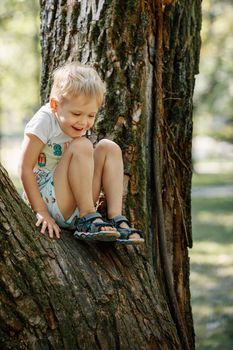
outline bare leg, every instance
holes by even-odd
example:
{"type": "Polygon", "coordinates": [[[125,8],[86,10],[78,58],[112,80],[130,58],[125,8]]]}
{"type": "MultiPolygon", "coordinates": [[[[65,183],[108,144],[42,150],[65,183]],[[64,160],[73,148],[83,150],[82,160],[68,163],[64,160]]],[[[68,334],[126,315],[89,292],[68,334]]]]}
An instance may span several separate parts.
{"type": "MultiPolygon", "coordinates": [[[[54,181],[57,203],[65,219],[67,219],[72,213],[77,206],[80,212],[80,218],[88,214],[96,211],[94,206],[92,188],[94,170],[93,147],[90,141],[85,138],[78,138],[73,140],[57,166],[54,175],[54,181]]],[[[109,230],[109,227],[103,227],[102,230],[109,230]]]]}
{"type": "MultiPolygon", "coordinates": [[[[107,204],[108,216],[109,219],[122,214],[123,183],[123,166],[122,153],[120,147],[115,143],[109,140],[101,140],[96,147],[94,154],[94,159],[95,167],[94,171],[93,188],[93,196],[95,203],[98,199],[100,192],[102,186],[106,197],[107,204]]],[[[139,234],[132,234],[129,238],[140,238],[139,234]]],[[[125,223],[121,223],[122,228],[126,228],[129,226],[125,223]]]]}
{"type": "Polygon", "coordinates": [[[108,217],[110,218],[116,215],[120,215],[122,211],[123,182],[123,164],[121,151],[118,145],[113,142],[109,140],[101,140],[98,144],[94,152],[94,158],[95,166],[93,184],[93,197],[96,202],[100,193],[101,187],[103,187],[105,194],[107,203],[108,213],[108,217]]]}

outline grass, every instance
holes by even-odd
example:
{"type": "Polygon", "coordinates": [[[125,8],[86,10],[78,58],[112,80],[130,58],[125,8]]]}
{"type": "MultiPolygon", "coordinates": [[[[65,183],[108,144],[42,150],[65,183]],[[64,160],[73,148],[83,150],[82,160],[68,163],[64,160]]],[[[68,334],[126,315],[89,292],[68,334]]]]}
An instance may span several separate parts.
{"type": "MultiPolygon", "coordinates": [[[[192,199],[193,225],[193,231],[194,247],[190,250],[191,266],[191,286],[192,302],[196,339],[196,350],[229,350],[233,348],[233,260],[233,197],[210,198],[196,197],[192,199]]],[[[199,177],[195,176],[193,180],[194,185],[198,186],[215,185],[217,186],[230,184],[230,175],[226,174],[217,176],[204,174],[199,177]]]]}
{"type": "Polygon", "coordinates": [[[205,187],[216,186],[233,185],[233,177],[231,173],[227,173],[219,174],[220,173],[215,174],[203,173],[199,174],[195,173],[194,172],[192,180],[193,186],[198,187],[205,187]]]}

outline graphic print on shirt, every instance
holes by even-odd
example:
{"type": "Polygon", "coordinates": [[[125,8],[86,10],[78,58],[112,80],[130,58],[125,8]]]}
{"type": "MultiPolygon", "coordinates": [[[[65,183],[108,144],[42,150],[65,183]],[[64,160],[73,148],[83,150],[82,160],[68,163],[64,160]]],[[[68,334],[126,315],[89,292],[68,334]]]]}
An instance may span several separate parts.
{"type": "Polygon", "coordinates": [[[45,167],[46,163],[46,157],[45,153],[40,153],[38,157],[38,166],[41,167],[45,167]]]}
{"type": "Polygon", "coordinates": [[[51,147],[53,154],[54,155],[60,157],[68,147],[70,143],[69,141],[65,142],[62,144],[53,143],[49,140],[47,144],[50,149],[51,147]]]}
{"type": "Polygon", "coordinates": [[[38,163],[37,161],[38,168],[42,169],[46,169],[50,171],[54,169],[70,143],[70,142],[67,141],[63,143],[53,143],[50,139],[47,143],[47,144],[43,150],[44,151],[40,153],[38,157],[38,163]]]}
{"type": "Polygon", "coordinates": [[[54,143],[53,146],[53,154],[56,156],[61,156],[62,154],[62,148],[60,144],[58,144],[54,143]]]}

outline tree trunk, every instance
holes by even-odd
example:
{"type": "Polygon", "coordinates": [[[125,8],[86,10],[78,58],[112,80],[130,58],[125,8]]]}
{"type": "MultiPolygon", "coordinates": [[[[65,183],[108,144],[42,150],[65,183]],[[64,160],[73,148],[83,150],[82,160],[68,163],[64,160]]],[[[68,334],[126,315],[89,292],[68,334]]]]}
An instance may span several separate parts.
{"type": "Polygon", "coordinates": [[[201,13],[200,6],[201,0],[162,1],[116,0],[49,1],[41,0],[42,65],[41,94],[43,103],[48,99],[51,83],[51,73],[55,67],[68,60],[76,60],[94,65],[106,83],[107,89],[105,108],[100,111],[94,137],[100,139],[105,136],[114,140],[122,147],[125,166],[125,187],[124,210],[131,222],[144,230],[146,234],[145,248],[117,247],[113,244],[91,244],[75,241],[70,232],[64,232],[61,240],[54,242],[39,234],[34,225],[34,216],[13,190],[5,173],[1,175],[1,250],[1,302],[3,307],[0,312],[1,332],[0,344],[7,349],[194,349],[194,334],[190,300],[188,247],[192,247],[190,201],[191,181],[192,98],[195,75],[198,71],[201,13]]]}
{"type": "Polygon", "coordinates": [[[1,277],[0,344],[2,349],[91,349],[175,349],[180,349],[180,343],[165,300],[162,295],[152,267],[141,249],[129,247],[118,247],[113,244],[105,244],[101,243],[91,244],[75,240],[70,232],[63,232],[62,238],[58,241],[52,241],[39,233],[35,227],[35,216],[15,192],[8,178],[1,168],[1,200],[0,204],[1,218],[1,245],[0,249],[1,257],[1,277]]]}

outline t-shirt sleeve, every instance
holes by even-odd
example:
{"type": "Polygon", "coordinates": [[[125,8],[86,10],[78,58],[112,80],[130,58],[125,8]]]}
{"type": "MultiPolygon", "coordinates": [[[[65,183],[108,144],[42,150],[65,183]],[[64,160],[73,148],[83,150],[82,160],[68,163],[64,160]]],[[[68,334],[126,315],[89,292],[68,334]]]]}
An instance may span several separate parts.
{"type": "Polygon", "coordinates": [[[45,144],[47,143],[50,137],[52,126],[51,118],[50,114],[45,111],[43,111],[39,110],[27,124],[24,133],[27,134],[32,134],[36,136],[45,144]]]}

